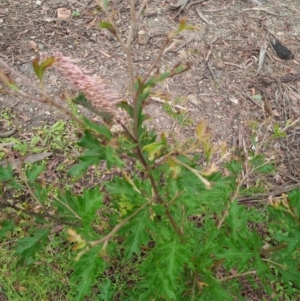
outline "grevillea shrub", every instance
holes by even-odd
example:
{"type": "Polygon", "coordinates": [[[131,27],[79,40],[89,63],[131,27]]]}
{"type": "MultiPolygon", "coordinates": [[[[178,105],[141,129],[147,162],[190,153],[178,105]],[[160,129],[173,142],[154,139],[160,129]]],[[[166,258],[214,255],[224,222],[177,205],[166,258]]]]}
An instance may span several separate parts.
{"type": "MultiPolygon", "coordinates": [[[[73,101],[105,116],[105,123],[96,123],[85,117],[73,116],[83,131],[78,143],[82,150],[75,165],[69,171],[70,175],[79,179],[86,176],[86,172],[110,170],[113,176],[78,195],[71,190],[61,189],[54,194],[40,179],[46,168],[44,164],[34,164],[19,178],[10,165],[0,166],[1,193],[0,204],[2,210],[12,210],[34,216],[36,221],[27,230],[28,236],[20,239],[16,247],[19,266],[32,263],[35,252],[40,252],[49,243],[48,238],[54,226],[58,224],[66,225],[67,240],[73,244],[74,260],[74,271],[71,279],[77,286],[78,293],[74,296],[74,300],[83,300],[92,290],[97,293],[100,300],[243,300],[249,287],[259,292],[267,300],[277,300],[274,291],[279,284],[289,293],[300,289],[299,259],[300,233],[299,221],[300,203],[300,191],[293,191],[279,197],[270,198],[264,209],[260,206],[245,206],[238,198],[247,192],[245,184],[251,178],[258,178],[272,172],[275,166],[254,149],[245,156],[231,156],[224,147],[218,149],[211,144],[210,135],[204,122],[200,123],[195,130],[195,139],[183,141],[169,140],[166,134],[159,135],[144,124],[148,116],[143,112],[148,98],[156,84],[189,70],[189,64],[183,63],[166,72],[135,78],[132,93],[132,101],[122,100],[108,89],[102,81],[85,75],[73,60],[59,54],[32,62],[37,76],[41,80],[46,69],[52,66],[81,93],[73,101]],[[39,210],[26,209],[9,200],[9,196],[18,192],[30,193],[33,204],[38,205],[39,210]],[[116,118],[117,106],[127,114],[126,122],[116,118]],[[118,123],[124,130],[117,133],[111,132],[111,123],[118,123]],[[125,271],[121,268],[125,266],[130,267],[125,271]]],[[[1,223],[0,236],[4,235],[16,227],[17,219],[3,219],[1,223]]],[[[25,96],[11,79],[2,72],[2,80],[20,96],[25,96]]],[[[66,112],[65,108],[54,102],[43,92],[40,99],[66,112]]],[[[104,26],[114,32],[106,22],[104,26]]]]}

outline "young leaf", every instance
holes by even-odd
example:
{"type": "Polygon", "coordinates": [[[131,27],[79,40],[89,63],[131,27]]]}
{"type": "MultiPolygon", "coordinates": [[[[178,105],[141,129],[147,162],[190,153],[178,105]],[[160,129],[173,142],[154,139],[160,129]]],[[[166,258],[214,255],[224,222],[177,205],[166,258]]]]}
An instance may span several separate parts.
{"type": "Polygon", "coordinates": [[[155,142],[144,146],[142,150],[145,151],[147,151],[149,155],[149,160],[152,161],[156,158],[155,157],[160,155],[163,150],[167,146],[167,142],[165,137],[166,136],[162,135],[162,140],[159,142],[155,142]]]}
{"type": "Polygon", "coordinates": [[[0,73],[0,81],[1,81],[8,86],[8,87],[17,92],[21,91],[20,90],[17,86],[15,82],[6,74],[5,73],[5,72],[1,70],[0,73]]]}
{"type": "Polygon", "coordinates": [[[15,226],[15,224],[13,220],[7,220],[0,223],[0,239],[5,236],[5,235],[7,232],[12,230],[15,226]]]}
{"type": "Polygon", "coordinates": [[[42,230],[35,230],[34,235],[34,236],[24,238],[19,240],[15,252],[20,258],[17,263],[18,265],[21,264],[21,265],[28,262],[32,259],[36,251],[38,251],[42,249],[47,242],[47,238],[50,231],[51,230],[40,229],[42,230]]]}
{"type": "Polygon", "coordinates": [[[125,254],[125,259],[128,260],[134,253],[136,254],[140,254],[140,249],[142,245],[148,245],[146,244],[150,241],[149,235],[146,230],[146,228],[149,222],[149,212],[146,208],[144,210],[138,213],[138,215],[125,226],[120,233],[127,233],[127,236],[125,244],[126,245],[125,254]]]}
{"type": "Polygon", "coordinates": [[[71,280],[77,284],[77,289],[78,293],[74,300],[75,301],[82,301],[86,295],[88,295],[97,276],[103,273],[107,265],[105,261],[99,256],[102,246],[92,247],[94,248],[85,253],[75,262],[74,271],[71,280]]]}
{"type": "Polygon", "coordinates": [[[99,297],[99,301],[106,301],[113,300],[114,291],[113,290],[112,282],[108,278],[104,280],[104,284],[100,285],[100,293],[98,297],[99,297]]]}
{"type": "Polygon", "coordinates": [[[39,63],[39,58],[35,58],[32,62],[33,68],[35,73],[40,81],[42,81],[46,68],[50,67],[55,61],[55,58],[53,57],[47,59],[40,64],[39,63]]]}
{"type": "Polygon", "coordinates": [[[110,140],[113,136],[109,129],[106,126],[97,124],[92,122],[88,119],[84,117],[83,120],[84,122],[89,128],[102,135],[107,139],[110,140]]]}
{"type": "Polygon", "coordinates": [[[34,184],[35,181],[38,177],[45,169],[45,165],[44,163],[40,165],[36,164],[34,164],[30,169],[26,171],[26,175],[28,180],[31,185],[34,184]]]}

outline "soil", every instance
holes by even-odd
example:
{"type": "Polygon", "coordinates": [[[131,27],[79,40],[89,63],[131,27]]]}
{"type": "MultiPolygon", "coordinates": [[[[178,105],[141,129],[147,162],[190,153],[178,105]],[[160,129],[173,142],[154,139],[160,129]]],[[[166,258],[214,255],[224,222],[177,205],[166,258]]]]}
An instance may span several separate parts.
{"type": "MultiPolygon", "coordinates": [[[[182,106],[189,110],[189,115],[196,125],[200,120],[207,120],[213,133],[217,140],[231,140],[241,128],[246,127],[249,120],[263,119],[263,110],[252,102],[245,95],[261,94],[257,73],[260,49],[267,38],[273,34],[295,53],[295,59],[288,61],[280,60],[269,45],[261,74],[267,76],[278,77],[297,72],[300,44],[299,38],[300,28],[296,1],[279,1],[274,0],[264,1],[236,1],[212,0],[197,4],[190,0],[178,18],[186,18],[188,24],[195,26],[198,30],[182,32],[175,40],[174,46],[164,55],[160,64],[161,70],[166,70],[183,61],[192,61],[192,69],[184,74],[166,81],[161,89],[168,93],[171,101],[180,98],[183,102],[182,106]],[[212,70],[210,71],[206,62],[212,40],[212,48],[208,61],[212,70]],[[256,7],[255,3],[262,4],[256,7]]],[[[20,72],[34,79],[31,61],[42,52],[51,53],[57,51],[81,60],[81,64],[89,73],[102,76],[110,82],[113,88],[123,95],[128,87],[125,57],[117,41],[106,30],[99,30],[99,21],[106,18],[101,11],[95,14],[96,4],[92,1],[21,1],[3,0],[0,5],[0,54],[3,59],[20,72]],[[57,19],[57,12],[60,7],[71,10],[73,16],[66,20],[57,19]]],[[[134,65],[137,75],[144,75],[159,52],[166,38],[167,33],[175,29],[179,23],[176,17],[178,10],[170,10],[172,1],[150,1],[138,28],[150,33],[151,39],[147,45],[139,45],[136,36],[132,48],[134,65]]],[[[53,110],[33,101],[12,99],[1,94],[0,108],[14,107],[21,114],[29,117],[28,123],[56,118],[53,110]]],[[[130,14],[128,1],[110,1],[110,8],[114,13],[114,20],[124,40],[128,31],[130,14]]],[[[173,128],[173,119],[166,114],[159,103],[153,101],[147,109],[159,129],[167,131],[173,128]]],[[[50,70],[46,80],[46,86],[51,95],[59,96],[65,89],[65,82],[50,70]]],[[[293,95],[290,119],[296,118],[299,112],[298,82],[291,82],[287,90],[293,95]]],[[[282,121],[282,113],[275,100],[275,93],[278,87],[267,87],[270,104],[278,120],[282,121]]],[[[15,78],[16,82],[26,91],[27,87],[23,84],[21,79],[15,78]]]]}
{"type": "MultiPolygon", "coordinates": [[[[148,44],[140,45],[136,33],[132,45],[132,53],[135,75],[144,75],[152,64],[166,40],[166,35],[177,28],[180,20],[185,19],[188,25],[192,25],[196,29],[181,32],[168,46],[159,64],[160,71],[168,70],[180,62],[191,62],[191,69],[187,72],[167,80],[156,88],[156,92],[163,92],[174,106],[180,105],[179,111],[186,111],[185,123],[174,122],[174,118],[163,108],[162,104],[152,99],[146,109],[151,118],[151,126],[156,128],[159,132],[175,132],[179,140],[194,136],[196,126],[201,120],[207,121],[216,145],[225,140],[229,146],[235,145],[242,146],[242,141],[250,136],[249,124],[254,122],[263,123],[269,115],[273,115],[273,121],[283,128],[287,121],[292,122],[299,118],[300,105],[299,82],[300,42],[300,30],[299,11],[296,0],[235,0],[179,1],[178,4],[187,2],[185,9],[175,8],[176,2],[164,0],[165,1],[150,1],[136,31],[143,30],[151,36],[148,44]],[[283,60],[278,57],[269,42],[275,37],[292,52],[295,58],[289,60],[283,60]],[[265,60],[260,59],[261,48],[267,46],[265,60]],[[261,71],[257,72],[261,60],[263,63],[261,71]],[[265,95],[266,105],[259,97],[265,95]]],[[[105,14],[97,8],[96,2],[86,0],[80,1],[70,0],[32,1],[2,0],[0,4],[0,57],[19,72],[37,82],[32,66],[32,60],[42,53],[51,54],[58,51],[66,55],[80,60],[80,65],[92,75],[102,76],[116,92],[125,97],[128,91],[128,80],[126,58],[117,40],[106,30],[99,30],[99,21],[106,21],[105,14]],[[61,7],[71,12],[70,18],[63,20],[58,18],[58,12],[61,7]]],[[[38,102],[0,94],[0,109],[13,108],[25,128],[42,123],[52,123],[63,115],[58,112],[38,102]]],[[[298,178],[300,167],[299,152],[300,130],[297,124],[289,130],[286,140],[274,146],[277,156],[278,165],[287,165],[283,172],[298,178]]],[[[121,37],[126,40],[130,24],[130,10],[129,1],[114,0],[109,2],[109,8],[113,15],[113,19],[121,37]]],[[[60,96],[67,91],[72,92],[72,88],[52,70],[46,71],[45,88],[60,103],[60,96]]],[[[14,77],[15,81],[24,92],[32,92],[22,78],[14,77]]],[[[136,1],[137,11],[142,1],[136,1]]],[[[0,132],[10,130],[0,128],[0,132]]],[[[283,182],[288,179],[285,175],[283,182]]]]}

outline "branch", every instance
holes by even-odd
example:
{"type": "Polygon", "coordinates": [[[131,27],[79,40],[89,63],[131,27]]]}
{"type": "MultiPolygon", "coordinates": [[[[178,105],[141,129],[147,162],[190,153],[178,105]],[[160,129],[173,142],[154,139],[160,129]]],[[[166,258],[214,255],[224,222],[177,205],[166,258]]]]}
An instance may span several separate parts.
{"type": "Polygon", "coordinates": [[[1,197],[0,196],[0,200],[5,203],[0,203],[0,208],[2,208],[4,209],[8,207],[21,212],[30,216],[35,216],[45,219],[43,218],[48,218],[61,224],[67,225],[75,227],[76,227],[80,226],[76,223],[65,221],[55,216],[51,215],[48,213],[39,213],[35,212],[25,209],[19,208],[18,206],[9,203],[1,197]]]}
{"type": "Polygon", "coordinates": [[[121,228],[133,217],[142,210],[148,205],[150,204],[150,201],[149,201],[143,205],[129,216],[122,221],[113,228],[111,232],[104,237],[99,240],[91,242],[90,244],[91,246],[95,246],[103,243],[107,243],[117,232],[120,228],[121,228]]]}

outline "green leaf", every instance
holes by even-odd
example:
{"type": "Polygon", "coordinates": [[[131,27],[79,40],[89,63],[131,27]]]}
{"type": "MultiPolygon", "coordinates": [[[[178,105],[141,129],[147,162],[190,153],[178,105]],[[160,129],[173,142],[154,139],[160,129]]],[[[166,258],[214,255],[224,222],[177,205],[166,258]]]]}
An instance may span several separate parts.
{"type": "Polygon", "coordinates": [[[15,224],[13,220],[6,220],[8,221],[4,221],[0,223],[0,239],[4,237],[7,232],[12,230],[15,226],[15,224]]]}
{"type": "Polygon", "coordinates": [[[93,107],[94,106],[90,103],[89,103],[84,94],[80,92],[77,96],[76,98],[72,99],[72,102],[76,104],[80,105],[84,107],[90,111],[103,118],[107,121],[109,121],[111,120],[111,116],[109,113],[102,111],[100,111],[93,107]]]}
{"type": "Polygon", "coordinates": [[[235,175],[237,175],[241,173],[242,169],[242,163],[236,160],[234,160],[230,161],[230,162],[226,164],[227,169],[235,175]]]}
{"type": "Polygon", "coordinates": [[[55,61],[55,58],[53,57],[47,59],[40,64],[39,63],[39,58],[35,58],[32,62],[33,68],[35,73],[40,81],[42,81],[46,68],[50,67],[55,61]]]}
{"type": "Polygon", "coordinates": [[[77,221],[80,220],[85,228],[89,227],[91,223],[96,217],[96,211],[102,207],[103,198],[98,186],[97,186],[92,189],[85,189],[82,196],[73,195],[70,191],[66,191],[65,194],[59,196],[59,201],[54,202],[60,213],[64,218],[73,220],[77,221]]]}
{"type": "Polygon", "coordinates": [[[13,179],[12,169],[10,165],[7,165],[7,167],[2,167],[4,166],[0,165],[0,181],[5,182],[9,180],[13,179]]]}
{"type": "Polygon", "coordinates": [[[178,300],[178,298],[183,292],[185,288],[184,283],[184,279],[181,278],[185,267],[191,266],[192,255],[190,245],[181,241],[178,238],[172,237],[173,239],[159,243],[151,252],[144,263],[141,264],[142,272],[146,278],[140,282],[145,286],[147,285],[149,290],[152,294],[150,299],[149,294],[141,296],[139,300],[151,300],[159,295],[161,299],[174,300],[178,300]]]}
{"type": "Polygon", "coordinates": [[[1,81],[8,86],[8,87],[17,92],[21,91],[20,90],[17,86],[15,82],[13,81],[11,77],[6,74],[5,74],[4,70],[1,70],[0,73],[0,81],[1,81]]]}
{"type": "Polygon", "coordinates": [[[103,145],[101,145],[100,141],[95,137],[89,131],[85,131],[84,136],[82,137],[78,143],[79,146],[84,147],[88,149],[87,151],[83,153],[83,155],[79,157],[80,162],[79,164],[74,166],[70,169],[68,173],[74,176],[79,177],[83,175],[91,165],[98,165],[101,161],[106,159],[106,147],[103,145]]]}
{"type": "Polygon", "coordinates": [[[166,148],[167,144],[167,143],[166,139],[164,135],[162,135],[162,140],[159,142],[155,142],[144,146],[142,150],[148,152],[149,156],[149,160],[152,161],[154,160],[156,156],[160,155],[162,151],[166,148]]]}
{"type": "Polygon", "coordinates": [[[145,209],[138,213],[138,215],[134,217],[134,219],[129,222],[120,232],[127,236],[125,243],[126,247],[125,252],[125,259],[128,260],[132,255],[133,254],[140,254],[140,247],[143,245],[147,245],[150,239],[146,228],[149,222],[149,211],[146,207],[145,209]]]}
{"type": "Polygon", "coordinates": [[[30,169],[26,171],[26,175],[29,182],[32,185],[38,177],[45,169],[45,165],[43,162],[41,165],[35,164],[30,169]]]}
{"type": "Polygon", "coordinates": [[[93,284],[97,276],[102,274],[107,266],[106,262],[99,255],[101,251],[102,246],[93,247],[93,248],[81,256],[78,261],[75,262],[74,271],[73,275],[72,275],[71,279],[76,285],[78,293],[74,300],[75,301],[80,301],[84,300],[84,297],[90,293],[93,284]]]}
{"type": "Polygon", "coordinates": [[[102,207],[103,202],[103,198],[99,187],[97,186],[92,189],[86,189],[84,190],[82,198],[77,198],[80,203],[80,209],[79,213],[81,217],[84,224],[89,224],[96,218],[96,214],[95,214],[98,209],[102,207]]]}
{"type": "Polygon", "coordinates": [[[126,101],[123,101],[119,103],[118,102],[117,107],[119,107],[125,110],[126,112],[127,110],[127,112],[132,119],[133,117],[133,109],[131,105],[126,101]]]}
{"type": "Polygon", "coordinates": [[[84,122],[89,128],[102,135],[107,139],[110,140],[113,136],[109,129],[106,126],[97,124],[92,122],[88,119],[84,117],[83,120],[84,122]]]}
{"type": "Polygon", "coordinates": [[[100,293],[98,297],[99,297],[99,301],[108,301],[113,300],[114,291],[113,290],[112,282],[108,278],[104,280],[104,284],[100,285],[100,289],[99,287],[100,293]]]}
{"type": "Polygon", "coordinates": [[[112,24],[108,22],[102,22],[100,21],[99,23],[99,27],[102,29],[106,29],[111,32],[115,37],[116,35],[116,31],[112,24]]]}
{"type": "Polygon", "coordinates": [[[50,231],[51,230],[39,229],[35,229],[34,236],[28,237],[21,239],[18,241],[15,253],[20,257],[17,264],[24,265],[22,264],[27,263],[31,260],[32,260],[35,253],[43,248],[47,242],[47,238],[50,231]]]}
{"type": "Polygon", "coordinates": [[[119,158],[115,151],[112,147],[108,145],[106,148],[106,162],[107,166],[109,169],[114,165],[115,165],[121,168],[124,166],[124,162],[119,158]]]}

